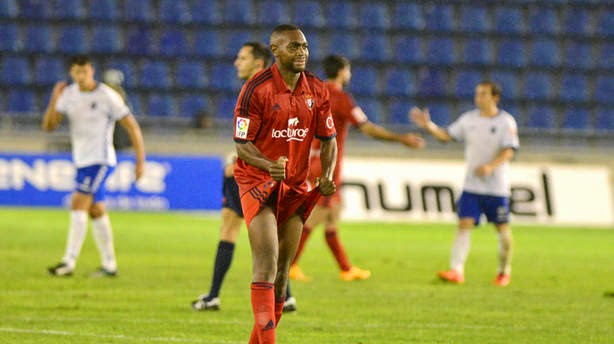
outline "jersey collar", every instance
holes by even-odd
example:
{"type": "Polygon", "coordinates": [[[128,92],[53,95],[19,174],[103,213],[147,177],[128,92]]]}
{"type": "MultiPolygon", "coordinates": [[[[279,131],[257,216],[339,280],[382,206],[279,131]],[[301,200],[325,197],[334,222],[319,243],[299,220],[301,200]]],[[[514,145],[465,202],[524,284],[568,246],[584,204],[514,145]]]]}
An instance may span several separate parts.
{"type": "MultiPolygon", "coordinates": [[[[279,71],[276,62],[271,68],[272,73],[273,77],[273,81],[277,92],[279,93],[292,92],[287,85],[283,79],[279,71]]],[[[294,94],[306,94],[304,93],[310,94],[312,93],[309,86],[308,81],[307,83],[305,72],[301,72],[297,85],[294,91],[294,94]]]]}

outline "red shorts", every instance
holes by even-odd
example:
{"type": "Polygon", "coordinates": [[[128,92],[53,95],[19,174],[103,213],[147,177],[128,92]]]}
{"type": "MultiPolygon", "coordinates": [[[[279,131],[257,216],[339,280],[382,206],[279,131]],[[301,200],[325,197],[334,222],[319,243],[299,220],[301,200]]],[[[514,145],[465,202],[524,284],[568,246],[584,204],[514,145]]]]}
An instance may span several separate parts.
{"type": "Polygon", "coordinates": [[[298,191],[289,187],[283,182],[279,183],[271,180],[268,180],[251,189],[241,196],[241,203],[245,220],[248,227],[253,219],[262,209],[266,205],[271,206],[275,209],[277,224],[282,226],[302,205],[304,209],[302,217],[303,223],[307,219],[321,195],[317,188],[310,191],[298,191]]]}

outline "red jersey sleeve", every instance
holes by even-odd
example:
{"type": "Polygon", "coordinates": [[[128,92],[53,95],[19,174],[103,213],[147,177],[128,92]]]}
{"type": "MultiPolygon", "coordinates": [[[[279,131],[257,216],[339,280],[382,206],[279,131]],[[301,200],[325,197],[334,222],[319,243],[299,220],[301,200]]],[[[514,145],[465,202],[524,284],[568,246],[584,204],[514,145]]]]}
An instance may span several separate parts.
{"type": "Polygon", "coordinates": [[[254,140],[260,128],[263,112],[263,107],[260,98],[255,90],[253,83],[249,82],[243,86],[236,104],[234,112],[234,141],[238,143],[243,143],[254,140]]]}
{"type": "Polygon", "coordinates": [[[349,115],[350,113],[349,119],[353,126],[360,126],[365,123],[368,122],[368,118],[362,109],[355,102],[353,98],[350,94],[347,94],[347,108],[349,115]]]}
{"type": "Polygon", "coordinates": [[[316,126],[315,137],[320,140],[330,140],[336,136],[336,132],[332,115],[330,105],[330,98],[329,91],[324,87],[323,87],[319,96],[320,104],[317,109],[316,118],[316,126]]]}

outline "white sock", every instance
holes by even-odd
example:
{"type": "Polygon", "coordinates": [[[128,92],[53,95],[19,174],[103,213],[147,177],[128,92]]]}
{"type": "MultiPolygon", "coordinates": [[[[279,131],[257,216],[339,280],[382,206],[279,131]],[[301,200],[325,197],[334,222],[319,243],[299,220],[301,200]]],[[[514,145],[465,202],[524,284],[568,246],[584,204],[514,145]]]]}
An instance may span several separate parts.
{"type": "Polygon", "coordinates": [[[502,231],[497,231],[499,242],[499,261],[498,274],[502,273],[507,275],[511,275],[511,268],[512,252],[513,240],[511,231],[510,229],[502,231]]]}
{"type": "Polygon", "coordinates": [[[108,215],[104,214],[103,216],[92,220],[93,230],[95,241],[101,256],[102,267],[110,271],[114,271],[117,269],[117,265],[115,257],[112,229],[108,215]]]}
{"type": "Polygon", "coordinates": [[[471,229],[459,229],[452,247],[451,255],[450,268],[455,271],[461,274],[464,274],[464,267],[465,263],[470,247],[470,237],[471,229]]]}
{"type": "Polygon", "coordinates": [[[68,235],[65,254],[62,261],[72,269],[74,268],[86,235],[87,229],[87,212],[82,210],[70,210],[70,219],[68,235]]]}

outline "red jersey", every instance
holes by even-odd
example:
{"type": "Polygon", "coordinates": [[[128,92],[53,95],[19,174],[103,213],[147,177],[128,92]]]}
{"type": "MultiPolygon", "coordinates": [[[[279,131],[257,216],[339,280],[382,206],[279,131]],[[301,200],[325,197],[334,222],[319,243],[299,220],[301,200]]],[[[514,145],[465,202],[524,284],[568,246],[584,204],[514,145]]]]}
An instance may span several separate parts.
{"type": "MultiPolygon", "coordinates": [[[[258,73],[243,86],[235,107],[234,120],[234,140],[238,143],[252,142],[259,151],[270,160],[276,160],[283,155],[288,158],[284,183],[293,189],[307,191],[307,179],[310,148],[314,137],[323,140],[333,139],[336,134],[334,123],[330,110],[329,93],[325,83],[309,72],[302,72],[294,91],[290,90],[284,81],[275,63],[273,66],[258,73]]],[[[270,173],[249,165],[238,157],[235,168],[235,177],[242,195],[263,182],[271,179],[270,173]]]]}

